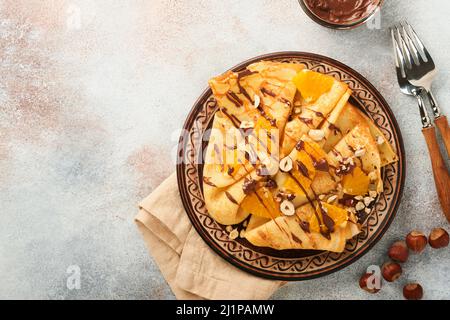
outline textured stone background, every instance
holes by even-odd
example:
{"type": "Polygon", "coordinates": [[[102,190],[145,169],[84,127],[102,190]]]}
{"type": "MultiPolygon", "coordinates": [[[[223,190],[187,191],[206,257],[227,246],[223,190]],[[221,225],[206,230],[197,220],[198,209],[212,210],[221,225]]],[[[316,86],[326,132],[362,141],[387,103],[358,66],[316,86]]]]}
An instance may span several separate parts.
{"type": "Polygon", "coordinates": [[[406,265],[406,275],[397,283],[387,286],[376,296],[367,295],[357,287],[357,279],[369,264],[383,264],[385,250],[389,243],[414,228],[428,232],[434,226],[448,226],[439,209],[425,144],[420,132],[419,114],[414,100],[399,93],[392,64],[388,27],[405,16],[424,38],[440,69],[434,90],[445,112],[450,116],[450,58],[450,25],[448,19],[450,4],[447,0],[386,1],[381,18],[381,29],[373,30],[363,27],[349,32],[327,30],[313,23],[301,10],[296,0],[265,1],[159,0],[138,1],[100,0],[19,1],[0,0],[0,298],[89,299],[162,299],[174,297],[149,255],[133,223],[137,203],[175,169],[171,160],[176,141],[175,131],[180,128],[192,104],[205,87],[208,79],[245,59],[264,53],[285,50],[309,51],[330,56],[350,65],[371,80],[389,102],[397,117],[405,142],[407,161],[407,177],[404,198],[395,220],[383,239],[366,256],[344,270],[320,279],[287,285],[274,295],[274,299],[399,299],[402,285],[407,279],[420,281],[426,290],[425,298],[450,299],[450,251],[428,251],[420,257],[413,257],[406,265]],[[80,266],[82,274],[81,290],[66,289],[66,270],[71,264],[80,266]]]}

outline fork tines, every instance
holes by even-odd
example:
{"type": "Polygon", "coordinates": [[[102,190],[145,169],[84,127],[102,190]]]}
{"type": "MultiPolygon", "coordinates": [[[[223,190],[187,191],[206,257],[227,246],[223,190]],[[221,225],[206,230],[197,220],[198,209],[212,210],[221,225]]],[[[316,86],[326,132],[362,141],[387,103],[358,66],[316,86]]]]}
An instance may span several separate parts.
{"type": "Polygon", "coordinates": [[[428,51],[413,28],[408,22],[405,21],[391,28],[391,33],[395,50],[397,66],[401,68],[404,76],[405,72],[403,66],[405,66],[409,69],[414,65],[412,64],[420,65],[426,62],[431,63],[432,59],[428,51]]]}

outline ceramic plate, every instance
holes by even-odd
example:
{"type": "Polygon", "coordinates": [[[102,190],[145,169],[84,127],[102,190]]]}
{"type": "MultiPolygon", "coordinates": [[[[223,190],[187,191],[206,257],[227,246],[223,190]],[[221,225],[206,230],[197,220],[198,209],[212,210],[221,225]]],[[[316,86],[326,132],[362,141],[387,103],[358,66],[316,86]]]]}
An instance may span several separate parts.
{"type": "Polygon", "coordinates": [[[177,173],[179,189],[186,212],[197,231],[207,244],[222,257],[232,264],[241,269],[261,277],[290,281],[304,280],[322,276],[344,268],[368,252],[387,230],[395,215],[402,195],[405,175],[405,158],[402,137],[393,113],[385,100],[372,84],[351,68],[330,58],[309,53],[297,52],[283,52],[265,55],[248,60],[231,69],[235,71],[240,71],[250,64],[262,60],[268,60],[299,63],[305,64],[309,69],[333,76],[339,80],[347,83],[353,91],[350,101],[368,115],[381,130],[396,150],[400,161],[383,168],[384,192],[379,198],[372,212],[364,222],[362,232],[352,240],[348,241],[344,253],[335,253],[324,251],[302,250],[277,250],[253,246],[244,239],[230,240],[224,227],[211,218],[206,209],[202,189],[202,150],[206,150],[207,138],[204,133],[212,124],[214,115],[218,107],[210,89],[205,90],[191,110],[184,125],[184,133],[179,139],[177,173]]]}

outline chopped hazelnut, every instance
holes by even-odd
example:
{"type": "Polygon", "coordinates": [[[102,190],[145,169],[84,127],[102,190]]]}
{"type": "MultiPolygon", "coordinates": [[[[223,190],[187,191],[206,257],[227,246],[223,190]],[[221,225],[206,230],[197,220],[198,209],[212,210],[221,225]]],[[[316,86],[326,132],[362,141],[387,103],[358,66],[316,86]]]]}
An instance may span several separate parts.
{"type": "Polygon", "coordinates": [[[256,95],[255,93],[254,98],[254,108],[258,108],[260,104],[260,99],[259,95],[256,95]]]}
{"type": "Polygon", "coordinates": [[[363,147],[362,149],[359,149],[355,151],[355,156],[359,158],[359,157],[363,157],[365,155],[366,151],[363,147]]]}
{"type": "Polygon", "coordinates": [[[360,201],[360,202],[357,203],[355,207],[357,211],[360,211],[364,209],[365,207],[364,203],[360,201]]]}
{"type": "Polygon", "coordinates": [[[308,135],[315,141],[321,141],[324,137],[325,135],[323,130],[317,129],[310,129],[308,135]]]}
{"type": "Polygon", "coordinates": [[[229,238],[232,240],[236,239],[239,235],[239,231],[238,233],[237,229],[233,229],[229,234],[229,238]]]}

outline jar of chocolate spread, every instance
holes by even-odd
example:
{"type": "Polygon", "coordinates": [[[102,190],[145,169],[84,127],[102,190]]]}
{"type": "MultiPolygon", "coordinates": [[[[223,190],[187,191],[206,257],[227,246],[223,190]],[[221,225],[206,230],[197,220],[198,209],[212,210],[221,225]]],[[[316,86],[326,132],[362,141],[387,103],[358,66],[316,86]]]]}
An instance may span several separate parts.
{"type": "Polygon", "coordinates": [[[384,0],[299,0],[300,4],[309,17],[313,19],[316,22],[326,27],[337,29],[351,29],[366,23],[369,19],[373,17],[380,8],[384,0]]]}

